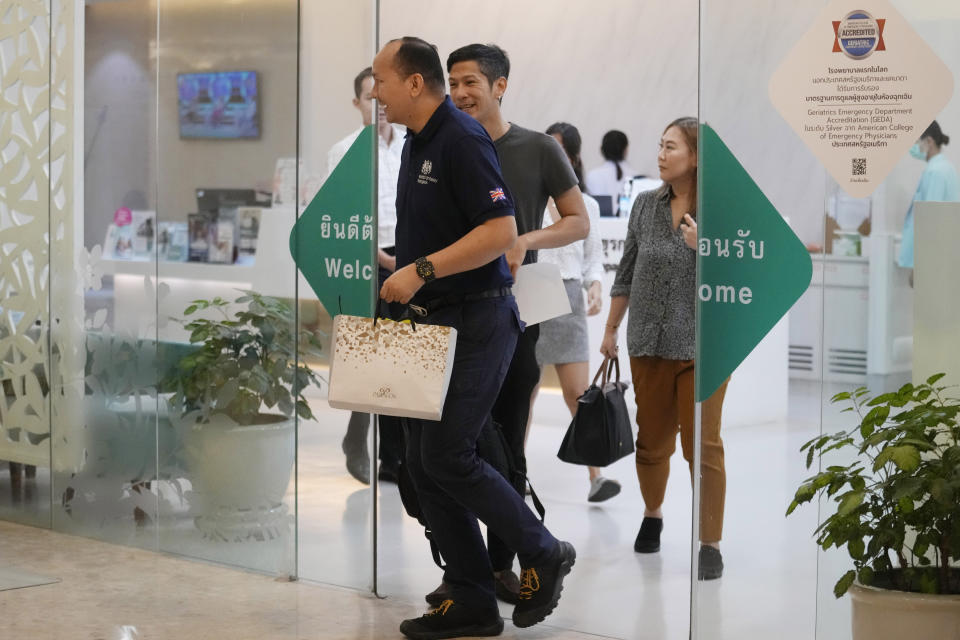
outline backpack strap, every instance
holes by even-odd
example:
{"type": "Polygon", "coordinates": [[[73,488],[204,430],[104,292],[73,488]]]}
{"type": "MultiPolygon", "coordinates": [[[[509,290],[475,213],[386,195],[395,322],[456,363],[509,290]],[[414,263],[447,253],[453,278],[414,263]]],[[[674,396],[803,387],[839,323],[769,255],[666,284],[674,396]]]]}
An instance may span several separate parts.
{"type": "Polygon", "coordinates": [[[535,508],[540,518],[541,522],[545,522],[545,508],[541,501],[537,495],[529,480],[529,478],[525,478],[526,485],[529,487],[530,491],[531,498],[535,508]]]}
{"type": "Polygon", "coordinates": [[[432,556],[435,563],[440,569],[445,570],[446,566],[443,562],[439,549],[432,535],[432,531],[425,526],[424,531],[425,538],[429,541],[432,556]]]}

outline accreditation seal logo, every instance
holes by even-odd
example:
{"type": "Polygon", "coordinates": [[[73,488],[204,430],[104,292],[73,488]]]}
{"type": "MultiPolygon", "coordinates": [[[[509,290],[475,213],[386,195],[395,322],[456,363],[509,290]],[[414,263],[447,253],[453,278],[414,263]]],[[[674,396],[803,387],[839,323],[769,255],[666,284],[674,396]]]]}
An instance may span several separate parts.
{"type": "Polygon", "coordinates": [[[429,160],[424,160],[422,165],[421,172],[426,175],[430,174],[432,170],[432,162],[429,160]]]}
{"type": "Polygon", "coordinates": [[[885,51],[885,45],[883,39],[883,32],[886,19],[876,19],[869,13],[863,10],[856,10],[849,13],[840,21],[833,21],[835,36],[833,52],[837,53],[842,52],[851,59],[860,60],[867,58],[875,51],[885,51]]]}

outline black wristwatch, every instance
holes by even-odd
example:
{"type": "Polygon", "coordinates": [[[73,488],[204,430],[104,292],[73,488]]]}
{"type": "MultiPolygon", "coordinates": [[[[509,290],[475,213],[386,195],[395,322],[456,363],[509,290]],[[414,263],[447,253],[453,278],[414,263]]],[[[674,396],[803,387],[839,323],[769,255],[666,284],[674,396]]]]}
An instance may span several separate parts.
{"type": "Polygon", "coordinates": [[[432,281],[436,278],[434,266],[426,257],[420,257],[415,262],[416,271],[418,276],[423,279],[426,284],[432,281]]]}

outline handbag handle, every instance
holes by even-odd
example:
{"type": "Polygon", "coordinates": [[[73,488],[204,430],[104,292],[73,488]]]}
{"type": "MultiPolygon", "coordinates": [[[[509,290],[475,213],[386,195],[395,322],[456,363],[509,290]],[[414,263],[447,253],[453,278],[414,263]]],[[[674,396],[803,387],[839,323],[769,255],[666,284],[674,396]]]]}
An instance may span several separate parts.
{"type": "Polygon", "coordinates": [[[619,361],[618,357],[612,357],[610,361],[604,381],[605,383],[612,379],[611,374],[615,366],[616,375],[615,382],[619,384],[621,376],[620,370],[619,361]]]}
{"type": "Polygon", "coordinates": [[[615,381],[619,384],[621,376],[618,357],[605,357],[592,382],[592,385],[596,385],[598,379],[601,379],[601,388],[605,387],[607,383],[611,378],[611,374],[616,370],[616,377],[615,381]]]}

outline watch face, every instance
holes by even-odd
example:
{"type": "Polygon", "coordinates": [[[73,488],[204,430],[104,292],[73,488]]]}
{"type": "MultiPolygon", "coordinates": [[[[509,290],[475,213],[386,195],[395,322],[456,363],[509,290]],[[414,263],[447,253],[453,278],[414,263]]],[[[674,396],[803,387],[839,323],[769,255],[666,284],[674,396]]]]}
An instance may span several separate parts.
{"type": "Polygon", "coordinates": [[[432,263],[424,259],[417,260],[416,268],[419,276],[427,281],[431,280],[434,276],[434,269],[432,263]]]}

